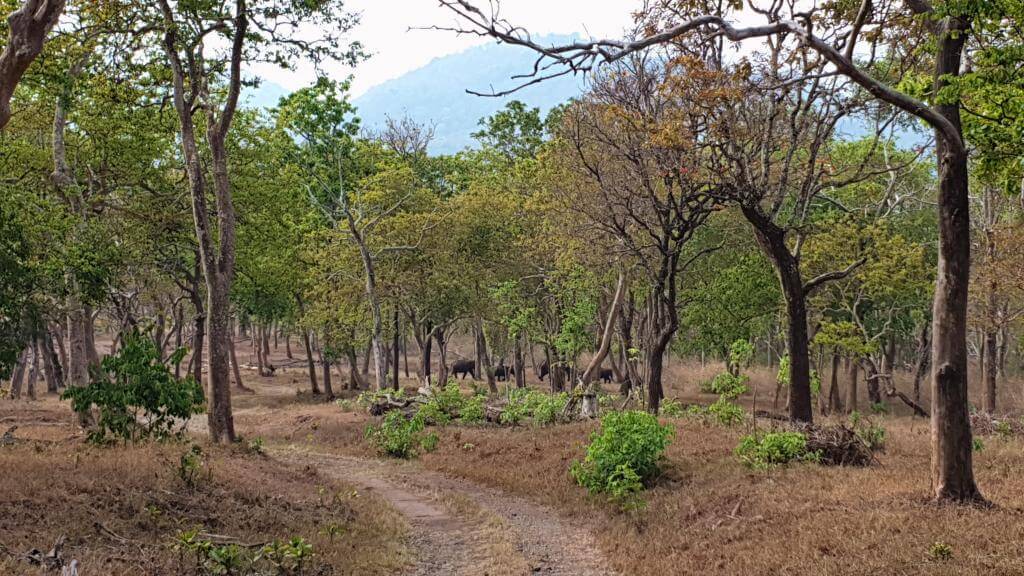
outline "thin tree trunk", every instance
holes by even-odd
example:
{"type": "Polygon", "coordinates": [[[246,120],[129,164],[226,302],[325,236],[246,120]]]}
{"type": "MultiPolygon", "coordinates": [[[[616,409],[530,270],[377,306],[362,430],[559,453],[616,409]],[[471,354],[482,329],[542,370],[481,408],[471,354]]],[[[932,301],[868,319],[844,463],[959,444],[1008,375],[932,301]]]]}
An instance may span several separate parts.
{"type": "Polygon", "coordinates": [[[526,388],[526,372],[525,359],[523,349],[523,341],[525,338],[525,334],[518,334],[515,339],[513,353],[513,368],[516,386],[518,388],[526,388]]]}
{"type": "Polygon", "coordinates": [[[11,380],[11,390],[10,395],[12,399],[19,399],[20,397],[26,372],[27,372],[27,365],[29,361],[29,349],[27,348],[20,353],[11,380]]]}
{"type": "Polygon", "coordinates": [[[851,357],[848,362],[849,372],[849,384],[847,390],[846,408],[848,412],[853,412],[858,410],[858,379],[860,367],[859,359],[855,357],[851,357]]]}
{"type": "Polygon", "coordinates": [[[844,409],[839,386],[839,375],[841,356],[838,350],[834,350],[832,356],[830,383],[830,387],[828,395],[828,413],[842,413],[844,409]]]}
{"type": "Polygon", "coordinates": [[[306,352],[308,372],[311,389],[312,394],[316,395],[320,394],[320,391],[317,382],[315,361],[313,355],[313,351],[310,339],[309,330],[303,327],[302,334],[303,342],[306,352]]]}
{"type": "Polygon", "coordinates": [[[915,372],[913,388],[913,398],[914,402],[920,404],[921,400],[921,384],[929,370],[931,358],[931,347],[930,324],[925,322],[922,327],[919,337],[918,346],[918,358],[915,372]]]}
{"type": "Polygon", "coordinates": [[[392,384],[393,389],[397,392],[399,389],[399,360],[400,334],[399,313],[396,307],[393,316],[394,331],[392,351],[393,355],[392,372],[393,379],[392,384]]]}
{"type": "Polygon", "coordinates": [[[445,331],[441,326],[434,329],[434,337],[438,347],[439,358],[438,385],[443,386],[447,383],[448,379],[447,352],[447,341],[445,331]]]}

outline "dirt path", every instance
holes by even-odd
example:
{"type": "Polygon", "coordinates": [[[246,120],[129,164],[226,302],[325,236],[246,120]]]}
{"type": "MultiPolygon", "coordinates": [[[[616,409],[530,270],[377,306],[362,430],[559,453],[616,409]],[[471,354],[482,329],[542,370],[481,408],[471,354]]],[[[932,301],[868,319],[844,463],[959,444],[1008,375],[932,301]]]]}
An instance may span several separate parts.
{"type": "Polygon", "coordinates": [[[321,474],[370,490],[389,501],[409,521],[412,546],[416,555],[414,565],[408,573],[417,576],[486,576],[533,574],[557,576],[602,576],[615,574],[606,565],[589,533],[567,522],[550,510],[520,498],[421,469],[413,464],[386,462],[315,452],[290,447],[276,449],[271,452],[274,457],[293,464],[314,466],[321,474]]]}

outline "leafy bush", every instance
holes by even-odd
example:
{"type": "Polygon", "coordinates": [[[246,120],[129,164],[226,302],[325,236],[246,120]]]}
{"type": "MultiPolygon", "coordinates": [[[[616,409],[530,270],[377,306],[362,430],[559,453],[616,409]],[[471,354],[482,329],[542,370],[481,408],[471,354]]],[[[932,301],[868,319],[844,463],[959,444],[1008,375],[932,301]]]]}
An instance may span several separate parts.
{"type": "Polygon", "coordinates": [[[722,396],[714,403],[706,407],[696,405],[690,406],[684,414],[710,421],[725,426],[731,426],[742,423],[745,419],[746,415],[741,407],[722,396]]]}
{"type": "Polygon", "coordinates": [[[851,426],[856,434],[868,447],[871,451],[879,451],[885,449],[886,431],[883,427],[875,425],[868,419],[861,416],[857,411],[853,411],[849,417],[851,426]]]}
{"type": "Polygon", "coordinates": [[[367,440],[383,455],[407,459],[416,456],[419,449],[425,448],[424,443],[436,447],[437,441],[436,435],[424,435],[425,423],[420,414],[408,420],[401,411],[395,410],[387,413],[380,424],[376,426],[372,425],[368,426],[365,433],[367,440]],[[435,436],[432,440],[426,437],[435,436]]]}
{"type": "Polygon", "coordinates": [[[659,472],[659,463],[674,433],[674,428],[659,424],[655,416],[642,411],[608,412],[601,420],[600,429],[592,434],[585,459],[573,463],[570,472],[576,481],[592,493],[606,493],[612,499],[621,501],[642,490],[645,482],[649,481],[659,472]]]}
{"type": "Polygon", "coordinates": [[[518,388],[509,391],[508,396],[508,402],[501,412],[500,419],[502,424],[515,426],[519,424],[522,420],[530,415],[530,404],[532,391],[526,388],[518,388]]]}
{"type": "Polygon", "coordinates": [[[878,402],[871,405],[871,412],[876,415],[884,415],[889,413],[889,407],[886,403],[882,402],[878,402]]]}
{"type": "Polygon", "coordinates": [[[735,375],[725,372],[717,375],[710,381],[706,382],[701,385],[701,392],[718,394],[729,399],[734,399],[749,391],[747,384],[749,377],[745,375],[735,375]]]}
{"type": "Polygon", "coordinates": [[[546,394],[537,392],[533,392],[529,398],[528,405],[533,417],[535,423],[545,425],[554,423],[561,414],[568,402],[568,394],[564,392],[557,394],[546,394]]]}
{"type": "Polygon", "coordinates": [[[748,340],[738,339],[730,345],[728,361],[731,371],[738,373],[741,368],[747,368],[752,360],[755,352],[754,347],[748,340]]]}
{"type": "Polygon", "coordinates": [[[660,405],[660,414],[663,416],[673,418],[681,417],[686,413],[682,403],[676,399],[664,399],[660,405]]]}
{"type": "Polygon", "coordinates": [[[303,537],[293,537],[286,541],[275,540],[257,549],[251,549],[234,544],[217,544],[204,537],[198,528],[181,532],[176,537],[173,547],[183,557],[187,554],[193,556],[195,565],[192,573],[204,575],[260,576],[271,573],[280,576],[299,576],[304,573],[304,568],[311,562],[314,555],[313,548],[303,537]]]}
{"type": "Polygon", "coordinates": [[[81,387],[69,387],[62,395],[62,399],[69,399],[75,412],[90,411],[94,405],[100,411],[97,427],[89,432],[89,440],[95,443],[108,443],[112,441],[137,442],[152,438],[162,440],[181,437],[190,417],[203,411],[203,387],[190,376],[183,379],[176,379],[169,365],[180,363],[185,353],[184,349],[177,350],[166,363],[162,362],[156,344],[150,338],[133,331],[124,335],[122,348],[114,355],[106,357],[88,385],[81,387]]]}
{"type": "Polygon", "coordinates": [[[486,418],[486,413],[485,408],[484,397],[479,395],[475,395],[466,399],[459,411],[459,416],[458,421],[462,424],[479,424],[484,422],[486,418]]]}
{"type": "Polygon", "coordinates": [[[749,467],[756,469],[766,469],[793,461],[817,461],[819,457],[817,453],[808,451],[806,436],[799,432],[771,432],[758,435],[748,435],[742,438],[740,444],[735,448],[735,453],[739,460],[749,467]]]}

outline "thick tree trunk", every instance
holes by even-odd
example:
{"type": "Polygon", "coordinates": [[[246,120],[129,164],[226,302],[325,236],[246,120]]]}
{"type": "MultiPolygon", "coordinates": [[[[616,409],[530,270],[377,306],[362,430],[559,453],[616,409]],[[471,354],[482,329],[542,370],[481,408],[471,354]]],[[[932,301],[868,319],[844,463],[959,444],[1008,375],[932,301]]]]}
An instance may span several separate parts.
{"type": "Polygon", "coordinates": [[[215,442],[224,443],[232,442],[236,439],[231,403],[230,362],[229,348],[228,344],[231,340],[229,291],[224,279],[218,276],[208,290],[207,340],[209,369],[207,375],[207,421],[211,436],[215,442]]]}
{"type": "Polygon", "coordinates": [[[54,346],[53,339],[54,335],[48,332],[44,332],[42,336],[45,366],[47,377],[48,392],[53,393],[58,393],[60,389],[64,387],[64,371],[58,354],[54,346]]]}
{"type": "Polygon", "coordinates": [[[332,384],[330,367],[331,369],[331,363],[328,357],[324,357],[321,352],[322,372],[322,376],[324,392],[328,401],[332,401],[335,397],[332,384]]]}
{"type": "Polygon", "coordinates": [[[882,376],[879,372],[875,363],[871,358],[865,357],[863,360],[865,377],[865,381],[868,393],[869,401],[871,405],[876,405],[882,403],[880,380],[882,376]]]}
{"type": "Polygon", "coordinates": [[[19,354],[11,379],[11,390],[10,394],[11,398],[16,399],[20,397],[21,389],[22,389],[28,360],[28,348],[19,354]]]}
{"type": "Polygon", "coordinates": [[[832,355],[830,382],[828,397],[828,413],[842,413],[844,409],[839,386],[839,376],[841,357],[837,349],[832,355]]]}
{"type": "Polygon", "coordinates": [[[7,124],[11,116],[10,101],[20,80],[31,64],[42,51],[46,36],[57,23],[65,7],[65,0],[24,0],[18,9],[7,16],[8,34],[4,49],[0,54],[0,130],[7,124]]]}
{"type": "MultiPolygon", "coordinates": [[[[936,155],[938,159],[939,191],[939,252],[938,273],[933,306],[932,396],[931,425],[932,447],[932,485],[937,501],[974,502],[983,500],[975,482],[973,471],[973,442],[968,409],[967,331],[968,289],[970,274],[970,224],[968,154],[963,142],[950,142],[941,131],[937,131],[936,155]]],[[[960,73],[962,52],[970,24],[962,18],[948,17],[941,23],[936,53],[935,87],[937,92],[945,87],[950,76],[956,76],[960,73]]],[[[961,135],[959,103],[936,104],[937,111],[954,125],[961,135]]]]}
{"type": "Polygon", "coordinates": [[[798,261],[790,251],[785,238],[785,231],[769,220],[757,206],[742,205],[741,210],[748,221],[753,226],[758,243],[775,268],[785,300],[788,323],[787,342],[790,365],[789,384],[789,415],[792,420],[802,422],[812,422],[812,396],[810,386],[810,366],[808,329],[807,325],[806,292],[801,275],[798,261]]]}
{"type": "Polygon", "coordinates": [[[482,320],[478,320],[476,327],[476,336],[477,362],[476,366],[479,367],[487,381],[488,388],[491,393],[497,393],[498,389],[496,383],[494,371],[491,361],[490,355],[487,347],[486,336],[484,332],[482,320]]]}
{"type": "Polygon", "coordinates": [[[349,390],[356,390],[367,387],[366,386],[360,375],[357,357],[354,346],[349,345],[346,350],[346,354],[349,365],[349,390]]]}

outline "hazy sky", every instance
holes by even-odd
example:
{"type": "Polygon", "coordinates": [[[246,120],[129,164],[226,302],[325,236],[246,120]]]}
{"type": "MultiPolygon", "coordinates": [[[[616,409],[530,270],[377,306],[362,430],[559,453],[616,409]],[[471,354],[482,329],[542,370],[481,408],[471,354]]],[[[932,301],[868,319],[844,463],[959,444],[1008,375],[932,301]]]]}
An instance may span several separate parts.
{"type": "MultiPolygon", "coordinates": [[[[452,25],[455,21],[453,12],[439,6],[437,0],[348,0],[347,7],[362,14],[362,22],[352,34],[353,39],[361,41],[373,56],[354,70],[338,66],[330,75],[339,79],[354,74],[352,94],[357,96],[371,87],[427,64],[431,59],[460,51],[473,45],[491,41],[480,37],[458,36],[452,32],[412,30],[408,28],[435,25],[452,25]]],[[[509,20],[537,34],[576,32],[597,37],[618,36],[631,22],[631,12],[639,7],[640,0],[502,0],[502,14],[509,20]]],[[[314,77],[312,68],[301,67],[293,73],[276,69],[256,69],[255,73],[290,90],[309,84],[314,77]]],[[[481,7],[487,6],[486,0],[478,0],[481,7]]]]}

